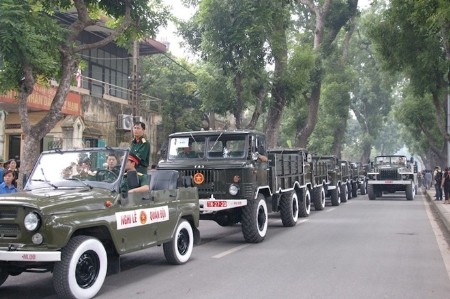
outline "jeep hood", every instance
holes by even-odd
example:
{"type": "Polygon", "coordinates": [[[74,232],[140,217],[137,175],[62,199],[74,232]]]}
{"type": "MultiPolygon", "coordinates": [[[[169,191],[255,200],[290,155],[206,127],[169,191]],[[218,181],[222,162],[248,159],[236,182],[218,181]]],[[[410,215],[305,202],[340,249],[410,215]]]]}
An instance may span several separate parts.
{"type": "Polygon", "coordinates": [[[44,214],[49,214],[75,212],[92,210],[105,209],[105,200],[114,200],[114,194],[110,190],[97,188],[91,190],[84,188],[85,189],[67,190],[53,190],[45,189],[19,192],[0,196],[0,208],[5,205],[12,206],[24,206],[40,210],[44,214]]]}

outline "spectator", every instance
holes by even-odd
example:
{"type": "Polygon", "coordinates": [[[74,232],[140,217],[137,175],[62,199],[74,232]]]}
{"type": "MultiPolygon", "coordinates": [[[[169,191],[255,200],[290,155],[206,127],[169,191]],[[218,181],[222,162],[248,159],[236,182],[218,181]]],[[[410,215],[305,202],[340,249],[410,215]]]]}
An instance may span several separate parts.
{"type": "Polygon", "coordinates": [[[0,194],[3,194],[16,193],[17,191],[16,187],[12,183],[14,178],[13,173],[11,170],[6,170],[3,175],[3,178],[4,182],[0,184],[0,194]]]}
{"type": "Polygon", "coordinates": [[[4,179],[3,181],[3,175],[5,171],[4,164],[4,160],[0,158],[0,183],[3,183],[4,179]]]}
{"type": "MultiPolygon", "coordinates": [[[[8,164],[8,168],[7,169],[12,171],[13,176],[13,180],[12,183],[17,189],[17,181],[19,173],[17,167],[17,163],[15,159],[11,159],[6,163],[8,164]]],[[[6,170],[6,167],[5,168],[6,170]]]]}
{"type": "Polygon", "coordinates": [[[425,185],[426,189],[427,189],[431,188],[432,180],[432,174],[430,170],[426,170],[425,175],[425,185]]]}
{"type": "Polygon", "coordinates": [[[448,167],[446,169],[445,167],[445,172],[443,174],[443,178],[441,184],[441,186],[443,189],[445,199],[444,204],[450,204],[449,200],[450,186],[450,171],[448,167]]]}
{"type": "Polygon", "coordinates": [[[435,191],[435,196],[437,201],[442,201],[442,189],[441,185],[442,181],[442,172],[439,166],[436,166],[434,171],[433,174],[434,183],[436,192],[435,191]]]}

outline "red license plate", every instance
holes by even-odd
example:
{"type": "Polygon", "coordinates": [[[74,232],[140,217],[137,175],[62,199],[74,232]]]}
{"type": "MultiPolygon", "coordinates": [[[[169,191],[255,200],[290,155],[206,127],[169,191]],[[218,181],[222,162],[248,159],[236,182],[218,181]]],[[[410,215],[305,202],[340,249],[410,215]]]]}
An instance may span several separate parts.
{"type": "Polygon", "coordinates": [[[207,207],[227,207],[227,202],[225,201],[208,201],[207,203],[207,207]]]}
{"type": "Polygon", "coordinates": [[[385,183],[387,184],[391,184],[394,182],[391,180],[386,180],[385,183]]]}

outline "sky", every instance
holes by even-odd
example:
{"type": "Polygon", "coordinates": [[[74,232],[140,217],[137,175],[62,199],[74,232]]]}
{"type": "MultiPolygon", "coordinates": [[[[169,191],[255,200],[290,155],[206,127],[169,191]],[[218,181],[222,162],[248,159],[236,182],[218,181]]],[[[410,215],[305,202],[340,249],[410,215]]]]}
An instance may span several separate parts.
{"type": "MultiPolygon", "coordinates": [[[[167,27],[160,29],[157,35],[156,40],[160,42],[165,43],[169,42],[169,50],[174,56],[179,57],[183,57],[187,58],[194,57],[186,48],[181,45],[183,39],[176,34],[176,28],[173,23],[169,23],[167,27]]],[[[194,14],[194,10],[187,8],[182,5],[180,0],[162,0],[167,6],[171,7],[171,11],[174,16],[181,19],[186,20],[190,18],[194,14]]],[[[360,9],[364,9],[368,7],[372,0],[358,0],[358,6],[360,9]]]]}

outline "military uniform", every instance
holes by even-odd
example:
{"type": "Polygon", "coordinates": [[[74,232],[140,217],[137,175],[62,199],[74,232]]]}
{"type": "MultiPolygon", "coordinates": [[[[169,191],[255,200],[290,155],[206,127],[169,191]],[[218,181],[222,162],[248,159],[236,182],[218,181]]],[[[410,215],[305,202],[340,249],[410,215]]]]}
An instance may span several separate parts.
{"type": "Polygon", "coordinates": [[[147,173],[147,169],[149,165],[150,148],[150,144],[148,142],[144,137],[139,137],[141,138],[135,138],[131,141],[130,152],[137,156],[139,159],[139,163],[140,164],[136,165],[136,170],[142,174],[147,173]]]}
{"type": "Polygon", "coordinates": [[[149,181],[148,176],[149,175],[138,172],[137,171],[138,185],[139,186],[128,186],[128,182],[127,173],[124,174],[123,179],[121,185],[121,191],[133,189],[139,187],[146,185],[149,185],[149,181]]]}

